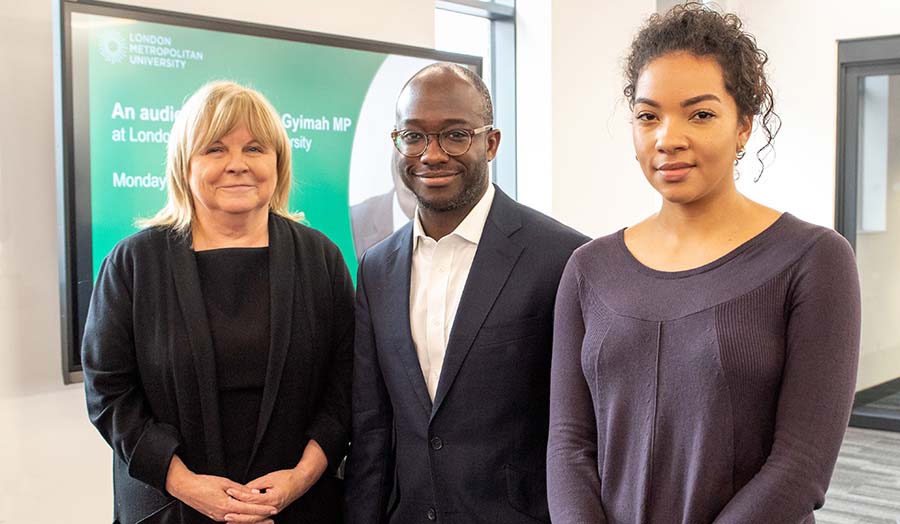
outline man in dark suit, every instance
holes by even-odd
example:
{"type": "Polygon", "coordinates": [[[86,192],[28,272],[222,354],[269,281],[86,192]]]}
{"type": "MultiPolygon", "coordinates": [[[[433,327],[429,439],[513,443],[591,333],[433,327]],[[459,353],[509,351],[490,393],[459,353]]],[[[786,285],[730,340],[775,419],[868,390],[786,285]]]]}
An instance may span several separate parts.
{"type": "Polygon", "coordinates": [[[402,90],[397,104],[394,167],[407,187],[415,194],[419,204],[413,221],[364,254],[358,273],[351,449],[347,467],[347,517],[350,524],[451,522],[459,524],[549,522],[545,474],[553,309],[558,280],[572,251],[589,239],[575,231],[516,202],[490,183],[487,163],[495,157],[500,141],[500,131],[492,128],[492,105],[485,83],[468,69],[448,64],[434,64],[417,73],[402,90]]]}

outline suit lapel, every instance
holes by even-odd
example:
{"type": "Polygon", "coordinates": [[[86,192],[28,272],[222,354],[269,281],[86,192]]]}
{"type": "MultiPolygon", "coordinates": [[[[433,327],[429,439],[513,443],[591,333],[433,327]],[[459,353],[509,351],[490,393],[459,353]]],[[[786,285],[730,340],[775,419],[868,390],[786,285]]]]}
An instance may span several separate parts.
{"type": "Polygon", "coordinates": [[[432,411],[432,405],[411,333],[409,308],[410,298],[410,286],[412,255],[412,221],[403,227],[402,232],[397,238],[395,248],[388,256],[386,260],[386,268],[385,281],[395,285],[387,286],[388,294],[386,303],[391,310],[395,311],[396,318],[391,319],[389,325],[399,327],[390,339],[396,341],[396,350],[409,380],[418,399],[427,414],[432,411]]]}
{"type": "MultiPolygon", "coordinates": [[[[295,318],[294,292],[297,281],[295,277],[296,266],[303,263],[295,254],[293,238],[288,224],[282,222],[274,214],[270,214],[268,227],[269,235],[270,326],[270,343],[265,384],[256,429],[256,436],[245,476],[255,458],[271,417],[278,394],[287,355],[292,344],[302,347],[307,355],[313,350],[308,343],[292,339],[292,322],[295,318]]],[[[303,322],[302,336],[307,342],[314,339],[309,330],[310,326],[309,322],[303,322]]],[[[303,321],[307,319],[304,313],[296,315],[296,320],[303,321]]],[[[300,370],[304,373],[309,372],[310,365],[304,365],[300,370]]],[[[305,379],[300,383],[308,383],[305,379]]]]}
{"type": "Polygon", "coordinates": [[[219,475],[225,475],[224,453],[219,414],[219,404],[214,349],[194,253],[191,249],[191,237],[169,235],[168,247],[172,260],[173,275],[178,302],[183,318],[191,348],[199,392],[199,398],[205,438],[208,473],[219,475]]]}
{"type": "Polygon", "coordinates": [[[476,336],[508,278],[524,247],[509,239],[510,235],[521,227],[521,220],[514,201],[497,189],[460,301],[449,338],[431,416],[437,412],[451,387],[473,343],[476,336]]]}

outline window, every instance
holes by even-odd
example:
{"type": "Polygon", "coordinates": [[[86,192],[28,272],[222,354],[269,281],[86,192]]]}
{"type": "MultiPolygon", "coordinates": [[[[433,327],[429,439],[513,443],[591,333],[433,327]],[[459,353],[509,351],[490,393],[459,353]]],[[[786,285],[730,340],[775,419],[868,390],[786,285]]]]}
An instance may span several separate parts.
{"type": "Polygon", "coordinates": [[[491,91],[494,105],[495,125],[504,132],[501,149],[493,164],[493,179],[506,192],[515,199],[516,192],[515,31],[515,0],[438,0],[436,4],[435,21],[435,48],[439,50],[478,56],[483,58],[482,76],[491,91]]]}

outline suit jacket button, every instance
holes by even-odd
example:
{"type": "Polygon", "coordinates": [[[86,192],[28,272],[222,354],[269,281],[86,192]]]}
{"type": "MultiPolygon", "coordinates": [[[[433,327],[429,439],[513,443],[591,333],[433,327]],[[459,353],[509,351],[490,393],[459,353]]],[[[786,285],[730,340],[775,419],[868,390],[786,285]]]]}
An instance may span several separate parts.
{"type": "Polygon", "coordinates": [[[441,439],[437,437],[433,437],[430,442],[432,449],[436,450],[440,450],[443,446],[443,443],[441,439]]]}
{"type": "Polygon", "coordinates": [[[427,511],[426,516],[429,521],[436,521],[437,519],[437,514],[435,509],[430,507],[427,511]]]}

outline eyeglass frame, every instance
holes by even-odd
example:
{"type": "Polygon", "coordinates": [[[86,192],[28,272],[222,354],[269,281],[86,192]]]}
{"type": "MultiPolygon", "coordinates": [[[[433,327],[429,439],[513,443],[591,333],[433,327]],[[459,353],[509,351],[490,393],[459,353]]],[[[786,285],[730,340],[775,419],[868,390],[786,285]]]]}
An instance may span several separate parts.
{"type": "Polygon", "coordinates": [[[475,129],[457,128],[449,129],[444,131],[433,133],[422,133],[425,137],[425,144],[422,152],[416,155],[409,155],[401,151],[396,139],[403,132],[410,131],[406,129],[394,130],[390,133],[391,141],[398,152],[406,158],[418,158],[425,154],[428,149],[430,141],[430,136],[436,136],[438,145],[442,152],[451,157],[456,157],[464,155],[470,150],[475,137],[483,133],[491,131],[495,129],[492,123],[475,129]],[[468,145],[464,151],[460,153],[454,154],[449,153],[443,146],[440,140],[440,135],[450,131],[465,131],[470,134],[468,145]]]}

